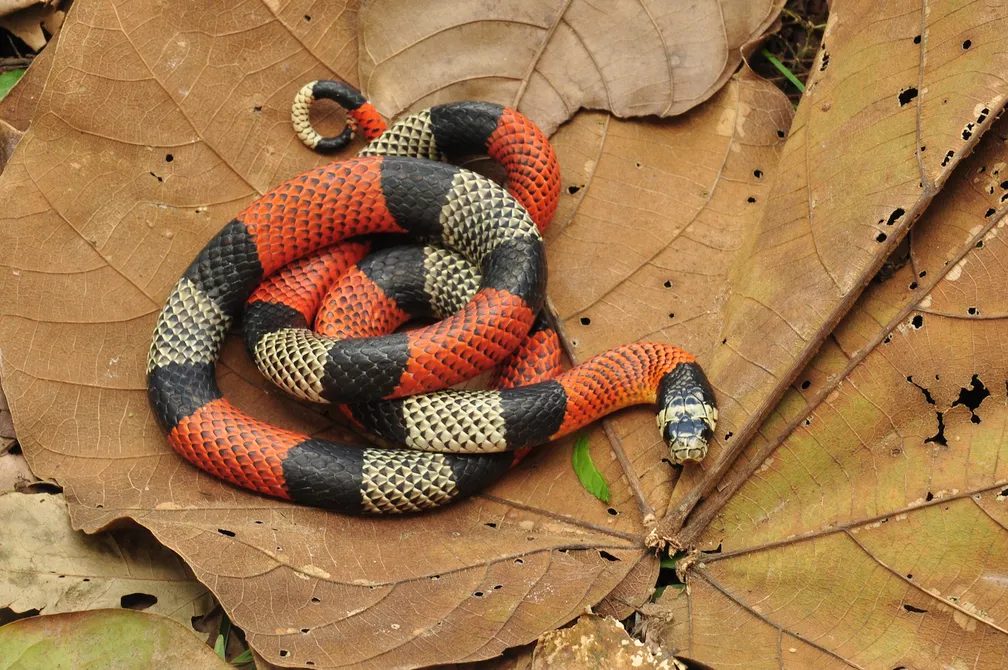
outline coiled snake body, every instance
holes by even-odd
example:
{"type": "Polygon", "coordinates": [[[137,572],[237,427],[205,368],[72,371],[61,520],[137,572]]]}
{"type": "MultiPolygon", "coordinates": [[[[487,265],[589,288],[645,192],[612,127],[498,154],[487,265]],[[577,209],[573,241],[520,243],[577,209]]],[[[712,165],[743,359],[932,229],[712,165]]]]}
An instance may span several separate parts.
{"type": "Polygon", "coordinates": [[[446,104],[403,118],[389,128],[356,90],[334,82],[312,82],[298,95],[293,116],[298,133],[308,145],[327,150],[346,144],[354,125],[373,141],[357,157],[306,171],[259,197],[209,241],[172,290],[157,323],[148,363],[148,397],[172,447],[197,467],[240,486],[272,496],[351,513],[396,513],[429,509],[483,489],[504,473],[513,461],[512,451],[562,436],[622,406],[658,401],[658,425],[676,463],[702,457],[717,415],[712,392],[691,355],[666,343],[638,343],[617,348],[557,375],[555,348],[544,345],[542,320],[533,328],[544,297],[546,267],[540,232],[553,216],[559,192],[559,170],[551,146],[536,126],[514,110],[480,101],[446,104]],[[214,366],[227,333],[248,299],[244,338],[262,372],[289,393],[313,401],[347,403],[344,411],[356,424],[406,448],[364,448],[317,439],[256,420],[227,401],[217,387],[214,366]],[[320,138],[307,123],[307,106],[319,96],[335,99],[348,110],[348,128],[339,139],[320,138]],[[351,268],[367,252],[367,243],[342,241],[370,233],[402,233],[452,249],[389,249],[351,268]],[[505,167],[509,190],[473,172],[437,161],[446,155],[487,153],[505,167]],[[538,379],[536,383],[493,391],[438,391],[509,359],[500,375],[503,388],[538,379]],[[320,310],[319,329],[337,337],[316,336],[308,327],[321,300],[318,278],[338,281],[320,310]],[[413,314],[426,311],[443,319],[433,325],[400,333],[390,332],[413,314]]]}

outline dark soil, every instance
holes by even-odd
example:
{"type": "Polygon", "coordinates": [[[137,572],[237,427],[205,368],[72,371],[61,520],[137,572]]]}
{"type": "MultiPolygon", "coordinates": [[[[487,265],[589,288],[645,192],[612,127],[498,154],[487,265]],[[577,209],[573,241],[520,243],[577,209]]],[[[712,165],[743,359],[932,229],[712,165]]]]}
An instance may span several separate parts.
{"type": "Polygon", "coordinates": [[[788,0],[781,15],[781,30],[767,40],[764,44],[750,59],[750,64],[756,72],[775,83],[796,105],[802,93],[761,53],[764,48],[776,57],[802,82],[806,82],[819,48],[828,14],[828,0],[788,0]]]}

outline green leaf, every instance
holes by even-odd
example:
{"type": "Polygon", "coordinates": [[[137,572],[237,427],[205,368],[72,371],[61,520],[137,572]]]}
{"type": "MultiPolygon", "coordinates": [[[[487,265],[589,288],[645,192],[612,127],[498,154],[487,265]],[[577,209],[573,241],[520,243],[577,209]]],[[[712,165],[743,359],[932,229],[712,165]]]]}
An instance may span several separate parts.
{"type": "Polygon", "coordinates": [[[251,649],[247,649],[241,653],[231,660],[231,665],[237,666],[246,665],[253,662],[254,658],[253,660],[251,649]]]}
{"type": "Polygon", "coordinates": [[[760,52],[767,60],[791,82],[800,92],[804,93],[805,89],[804,85],[794,74],[791,70],[784,65],[781,61],[765,48],[760,52]]]}
{"type": "Polygon", "coordinates": [[[195,668],[202,670],[234,669],[220,660],[192,630],[166,617],[125,609],[107,609],[36,616],[18,620],[0,627],[0,670],[112,668],[195,668]]]}
{"type": "Polygon", "coordinates": [[[610,498],[609,488],[604,478],[592,461],[589,450],[587,437],[579,437],[574,444],[572,456],[572,464],[579,481],[586,490],[604,503],[608,503],[610,498]]]}
{"type": "Polygon", "coordinates": [[[226,651],[230,634],[231,626],[230,620],[226,613],[222,613],[222,616],[219,628],[219,634],[215,642],[214,649],[219,657],[226,660],[226,651]]]}
{"type": "Polygon", "coordinates": [[[24,68],[18,68],[0,73],[0,99],[1,101],[20,79],[26,71],[24,68]]]}

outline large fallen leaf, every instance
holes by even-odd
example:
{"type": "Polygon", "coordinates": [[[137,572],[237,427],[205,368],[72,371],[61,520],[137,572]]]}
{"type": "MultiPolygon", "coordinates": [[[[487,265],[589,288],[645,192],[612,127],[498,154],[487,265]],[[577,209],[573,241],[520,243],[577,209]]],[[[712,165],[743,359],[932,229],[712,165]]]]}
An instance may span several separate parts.
{"type": "Polygon", "coordinates": [[[75,531],[70,526],[62,495],[6,493],[0,496],[0,518],[4,519],[5,536],[18,539],[0,546],[0,607],[9,607],[17,613],[35,609],[46,614],[144,604],[149,611],[167,616],[189,625],[192,618],[208,611],[214,605],[205,586],[197,582],[190,571],[176,555],[157,544],[146,531],[125,528],[92,536],[75,531]]]}
{"type": "Polygon", "coordinates": [[[758,228],[751,232],[746,262],[731,270],[720,344],[704,362],[721,403],[722,439],[702,468],[688,468],[676,492],[678,503],[658,529],[658,536],[689,547],[716,509],[708,504],[702,514],[693,508],[720,486],[727,471],[782,395],[938,191],[960,159],[969,152],[1006,103],[1008,84],[1001,74],[1008,68],[1008,53],[1000,47],[1008,24],[1008,5],[969,0],[923,5],[915,0],[879,3],[871,0],[836,0],[832,5],[817,68],[800,105],[780,165],[780,172],[758,228]]]}
{"type": "Polygon", "coordinates": [[[739,67],[742,46],[761,36],[778,16],[784,0],[705,0],[686,4],[648,0],[611,0],[600,6],[587,0],[554,0],[530,3],[518,0],[490,3],[374,0],[362,8],[360,34],[360,77],[362,86],[382,112],[391,115],[451,100],[484,99],[511,105],[531,116],[549,134],[581,108],[607,110],[620,117],[648,115],[669,116],[684,112],[713,96],[739,67]]]}
{"type": "MultiPolygon", "coordinates": [[[[560,320],[560,329],[573,360],[581,361],[621,342],[651,339],[679,344],[705,361],[719,344],[710,337],[720,329],[728,273],[747,252],[746,237],[754,228],[775,176],[782,136],[790,121],[790,105],[781,93],[747,71],[706,106],[692,112],[682,123],[654,122],[626,123],[602,114],[584,114],[556,134],[555,140],[565,171],[564,201],[547,236],[551,299],[560,320]]],[[[605,421],[605,435],[593,434],[593,459],[602,464],[606,450],[614,452],[604,473],[608,482],[624,477],[625,485],[613,506],[622,510],[631,502],[640,509],[648,527],[665,513],[680,470],[669,466],[667,449],[655,431],[653,410],[642,406],[605,421]]]]}
{"type": "MultiPolygon", "coordinates": [[[[658,564],[645,545],[646,519],[663,510],[675,479],[648,410],[635,412],[590,435],[591,454],[613,491],[609,508],[582,489],[571,470],[569,441],[536,454],[486,495],[425,517],[379,520],[349,518],[248,495],[196,471],[171,452],[148,409],[143,372],[150,334],[165,293],[204,242],[246,202],[283,177],[322,160],[299,145],[287,123],[289,101],[304,80],[347,71],[354,59],[351,10],[289,5],[277,16],[265,5],[158,9],[141,0],[121,6],[78,0],[64,29],[33,123],[0,181],[0,199],[10,204],[0,219],[0,248],[6,250],[0,275],[0,338],[4,379],[20,440],[35,472],[64,486],[74,526],[91,532],[131,516],[187,561],[267,661],[282,664],[412,666],[491,657],[572,619],[608,595],[607,612],[636,606],[649,596],[658,564]]],[[[628,292],[638,279],[643,296],[620,328],[604,310],[570,342],[575,358],[649,332],[699,349],[722,294],[710,290],[711,268],[724,273],[768,191],[790,109],[782,93],[747,74],[734,81],[705,106],[673,122],[624,122],[599,114],[583,114],[557,136],[567,191],[551,238],[552,290],[568,331],[581,321],[574,313],[618,284],[628,292]],[[588,299],[573,286],[590,279],[588,299]]],[[[226,393],[262,418],[314,433],[330,430],[329,420],[268,390],[236,345],[225,352],[220,381],[226,393]]]]}
{"type": "Polygon", "coordinates": [[[1008,463],[1005,446],[1008,435],[1008,309],[1004,287],[1008,281],[1008,144],[1008,119],[999,121],[911,231],[909,260],[864,295],[782,401],[709,504],[720,509],[699,542],[716,553],[696,556],[685,572],[688,585],[688,624],[678,628],[677,647],[682,653],[720,668],[741,667],[1002,667],[1008,651],[1008,463]]]}
{"type": "Polygon", "coordinates": [[[98,610],[92,611],[30,617],[0,627],[0,670],[34,670],[40,668],[73,668],[83,670],[131,670],[137,668],[197,668],[209,670],[220,670],[232,668],[190,631],[170,619],[147,613],[118,610],[98,610]]]}
{"type": "Polygon", "coordinates": [[[3,169],[21,138],[23,133],[11,125],[0,119],[0,173],[2,173],[3,169]]]}
{"type": "Polygon", "coordinates": [[[4,453],[16,440],[12,417],[2,387],[0,387],[0,454],[4,453]]]}

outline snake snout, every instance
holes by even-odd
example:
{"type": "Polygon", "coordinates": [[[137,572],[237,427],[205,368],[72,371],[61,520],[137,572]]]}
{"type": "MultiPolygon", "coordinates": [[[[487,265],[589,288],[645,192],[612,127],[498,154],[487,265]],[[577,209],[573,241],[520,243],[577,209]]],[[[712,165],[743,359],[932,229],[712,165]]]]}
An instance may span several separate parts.
{"type": "Polygon", "coordinates": [[[661,427],[662,436],[669,449],[671,461],[675,464],[681,464],[690,460],[701,461],[707,454],[709,441],[712,437],[716,415],[716,408],[696,402],[692,410],[684,414],[666,413],[666,420],[661,427]]]}
{"type": "Polygon", "coordinates": [[[665,375],[660,384],[658,396],[659,404],[657,423],[662,436],[670,451],[670,458],[674,464],[681,464],[689,460],[700,461],[706,456],[717,420],[717,409],[713,393],[701,369],[694,363],[679,364],[672,372],[665,375]]]}

